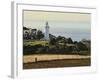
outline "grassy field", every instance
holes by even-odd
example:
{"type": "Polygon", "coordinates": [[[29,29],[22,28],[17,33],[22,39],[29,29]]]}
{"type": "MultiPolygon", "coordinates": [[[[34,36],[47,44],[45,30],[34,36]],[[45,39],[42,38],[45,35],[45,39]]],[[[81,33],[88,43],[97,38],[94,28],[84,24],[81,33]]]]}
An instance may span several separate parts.
{"type": "Polygon", "coordinates": [[[42,61],[49,61],[56,60],[69,59],[85,59],[90,58],[89,54],[88,56],[84,55],[77,55],[73,54],[75,55],[68,54],[70,55],[62,54],[64,55],[60,54],[35,54],[33,55],[24,55],[23,58],[23,63],[37,62],[42,61]]]}
{"type": "Polygon", "coordinates": [[[23,69],[33,69],[46,68],[54,68],[67,67],[76,67],[89,66],[91,65],[91,61],[90,58],[86,58],[88,59],[68,59],[58,60],[46,61],[42,61],[41,63],[41,61],[33,63],[24,63],[23,65],[23,69]]]}
{"type": "Polygon", "coordinates": [[[48,43],[48,41],[41,41],[35,40],[37,41],[30,40],[32,41],[28,40],[24,40],[24,42],[23,42],[25,46],[29,45],[32,46],[40,44],[43,45],[47,45],[48,43]]]}
{"type": "MultiPolygon", "coordinates": [[[[90,66],[91,62],[91,55],[87,54],[89,53],[88,51],[82,52],[81,51],[81,55],[78,53],[73,52],[75,53],[73,53],[65,52],[65,50],[63,55],[61,52],[58,52],[58,54],[55,52],[60,51],[60,50],[57,49],[56,51],[56,46],[54,45],[49,45],[48,41],[42,41],[38,40],[40,41],[36,40],[38,41],[28,40],[24,40],[23,45],[27,47],[24,47],[24,53],[27,53],[27,55],[24,54],[23,57],[23,69],[27,69],[42,68],[48,68],[63,67],[70,67],[85,66],[90,66]],[[44,46],[49,46],[49,50],[47,49],[46,50],[45,52],[44,48],[45,50],[44,46]],[[54,51],[54,53],[51,54],[50,50],[49,52],[50,49],[54,51]],[[36,47],[36,45],[42,45],[42,47],[40,46],[41,47],[36,47]],[[47,52],[46,52],[47,50],[49,51],[47,52]],[[43,50],[44,52],[41,51],[43,50]]],[[[61,47],[60,45],[59,47],[61,47]]],[[[62,50],[64,49],[60,49],[62,50]]]]}
{"type": "Polygon", "coordinates": [[[41,54],[43,55],[40,54],[36,55],[38,54],[34,55],[27,55],[23,57],[23,69],[30,69],[34,68],[32,69],[37,68],[49,68],[64,67],[71,67],[86,66],[90,66],[91,62],[91,57],[90,56],[80,55],[57,55],[53,54],[55,55],[49,55],[51,54],[47,55],[43,54],[45,55],[41,54]],[[34,59],[37,58],[37,60],[34,59]]]}

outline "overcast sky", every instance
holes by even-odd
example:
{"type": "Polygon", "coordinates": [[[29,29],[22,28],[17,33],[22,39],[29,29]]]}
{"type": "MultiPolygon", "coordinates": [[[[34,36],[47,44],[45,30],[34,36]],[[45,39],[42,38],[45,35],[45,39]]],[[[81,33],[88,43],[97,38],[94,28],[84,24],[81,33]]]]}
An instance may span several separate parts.
{"type": "Polygon", "coordinates": [[[38,11],[23,11],[24,14],[23,19],[24,21],[23,26],[30,27],[28,28],[33,28],[34,30],[34,28],[44,31],[45,27],[46,20],[47,21],[48,21],[50,28],[50,33],[56,35],[56,36],[61,35],[68,37],[72,37],[73,39],[78,40],[82,38],[90,39],[91,25],[91,16],[90,14],[74,13],[70,13],[58,12],[54,12],[38,11]]]}

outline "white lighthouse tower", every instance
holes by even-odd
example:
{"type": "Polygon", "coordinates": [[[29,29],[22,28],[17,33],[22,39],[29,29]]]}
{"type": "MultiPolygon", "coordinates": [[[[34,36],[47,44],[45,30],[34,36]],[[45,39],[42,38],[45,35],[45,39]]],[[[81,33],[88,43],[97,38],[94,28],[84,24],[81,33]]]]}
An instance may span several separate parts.
{"type": "Polygon", "coordinates": [[[49,40],[49,27],[48,22],[46,22],[45,31],[45,40],[49,40]]]}

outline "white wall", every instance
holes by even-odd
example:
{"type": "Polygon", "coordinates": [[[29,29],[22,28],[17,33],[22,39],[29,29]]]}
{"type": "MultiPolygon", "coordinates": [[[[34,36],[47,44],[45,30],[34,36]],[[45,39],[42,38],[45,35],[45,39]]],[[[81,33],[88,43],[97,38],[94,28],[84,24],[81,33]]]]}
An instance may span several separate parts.
{"type": "MultiPolygon", "coordinates": [[[[13,80],[10,77],[10,72],[11,68],[10,70],[11,60],[10,62],[11,58],[11,0],[0,0],[0,64],[1,62],[0,67],[0,80],[13,80]]],[[[18,0],[21,1],[25,1],[23,2],[32,1],[34,3],[43,4],[47,4],[62,5],[70,5],[74,4],[72,5],[85,6],[92,6],[97,7],[97,26],[95,27],[98,27],[97,33],[98,32],[97,36],[96,40],[97,38],[97,43],[100,44],[100,35],[99,37],[100,31],[99,32],[100,28],[100,22],[99,24],[100,18],[100,0],[18,0]]],[[[39,77],[36,79],[25,79],[26,80],[52,80],[50,79],[55,80],[100,80],[99,78],[100,72],[100,68],[99,70],[100,64],[100,57],[99,59],[100,55],[100,51],[99,49],[100,45],[96,45],[97,47],[98,55],[97,55],[98,60],[97,64],[98,62],[98,68],[97,73],[91,74],[92,73],[88,74],[80,74],[61,76],[45,77],[44,79],[44,77],[40,79],[39,77]]],[[[19,80],[23,80],[23,79],[19,79],[19,80]]]]}

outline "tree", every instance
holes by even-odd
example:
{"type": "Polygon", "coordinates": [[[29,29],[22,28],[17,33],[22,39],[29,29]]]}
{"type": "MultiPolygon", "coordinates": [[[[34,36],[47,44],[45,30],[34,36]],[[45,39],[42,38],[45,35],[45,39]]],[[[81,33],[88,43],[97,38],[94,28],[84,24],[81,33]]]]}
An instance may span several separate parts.
{"type": "Polygon", "coordinates": [[[56,40],[57,39],[53,38],[51,39],[50,39],[49,43],[52,45],[56,45],[56,40]]]}
{"type": "Polygon", "coordinates": [[[67,43],[72,44],[73,42],[71,38],[68,38],[67,41],[67,43]]]}
{"type": "Polygon", "coordinates": [[[73,44],[77,44],[79,42],[75,41],[74,40],[73,44]]]}
{"type": "Polygon", "coordinates": [[[38,30],[37,33],[36,37],[37,35],[37,39],[39,39],[39,40],[44,37],[44,33],[43,35],[42,31],[38,30]]]}
{"type": "Polygon", "coordinates": [[[62,40],[64,38],[61,36],[59,36],[55,39],[58,41],[62,40]]]}
{"type": "Polygon", "coordinates": [[[87,48],[86,45],[81,42],[80,42],[76,44],[78,45],[77,46],[80,51],[84,51],[88,49],[87,48]]]}
{"type": "Polygon", "coordinates": [[[64,46],[63,44],[64,48],[66,48],[67,41],[66,38],[63,38],[63,42],[64,46]]]}
{"type": "Polygon", "coordinates": [[[60,42],[62,44],[64,49],[66,48],[67,40],[66,38],[62,36],[58,36],[56,39],[57,43],[59,44],[56,46],[60,47],[62,45],[59,45],[60,42]]]}

